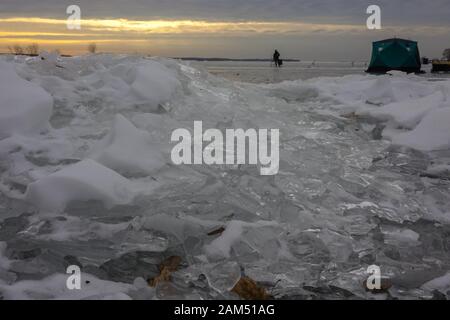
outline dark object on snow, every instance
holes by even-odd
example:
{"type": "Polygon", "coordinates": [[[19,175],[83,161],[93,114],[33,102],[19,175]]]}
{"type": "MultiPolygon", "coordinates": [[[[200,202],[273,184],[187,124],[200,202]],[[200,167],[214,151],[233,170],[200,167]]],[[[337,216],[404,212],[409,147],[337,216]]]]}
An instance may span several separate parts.
{"type": "Polygon", "coordinates": [[[275,50],[275,51],[273,55],[273,62],[275,63],[275,67],[280,67],[282,63],[280,64],[281,63],[279,62],[283,60],[280,60],[280,53],[279,54],[278,50],[275,50]]]}
{"type": "Polygon", "coordinates": [[[421,72],[421,60],[417,42],[403,39],[393,38],[375,42],[373,42],[372,58],[368,70],[365,72],[379,74],[383,74],[393,70],[401,71],[409,73],[417,73],[421,72]]]}
{"type": "Polygon", "coordinates": [[[422,57],[422,64],[424,65],[428,65],[430,61],[429,60],[427,57],[422,57]]]}
{"type": "Polygon", "coordinates": [[[221,235],[225,230],[225,228],[223,227],[221,227],[217,229],[212,231],[207,234],[208,236],[221,235]]]}
{"type": "Polygon", "coordinates": [[[430,71],[434,73],[437,72],[450,72],[450,61],[442,60],[433,60],[432,63],[432,71],[430,71]]]}

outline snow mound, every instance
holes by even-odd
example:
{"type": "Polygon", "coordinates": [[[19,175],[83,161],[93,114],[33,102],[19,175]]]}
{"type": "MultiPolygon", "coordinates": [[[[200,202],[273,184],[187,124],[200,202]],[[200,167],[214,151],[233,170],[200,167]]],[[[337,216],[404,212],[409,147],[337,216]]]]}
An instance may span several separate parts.
{"type": "Polygon", "coordinates": [[[132,201],[135,195],[132,187],[130,181],[112,170],[101,165],[93,160],[88,159],[67,167],[50,175],[30,184],[27,189],[25,199],[42,210],[53,212],[62,212],[70,202],[75,201],[99,200],[108,208],[122,204],[126,204],[132,201]]]}
{"type": "Polygon", "coordinates": [[[437,109],[427,114],[414,130],[407,132],[401,133],[393,138],[393,143],[396,144],[410,147],[418,150],[425,151],[441,150],[450,148],[450,108],[446,107],[446,108],[437,109]]]}
{"type": "Polygon", "coordinates": [[[52,108],[53,104],[52,97],[40,87],[19,77],[11,64],[0,61],[0,139],[8,137],[16,133],[21,134],[26,134],[38,131],[47,127],[49,119],[52,113],[52,108]]]}
{"type": "MultiPolygon", "coordinates": [[[[414,100],[407,100],[405,101],[392,103],[382,107],[368,111],[367,113],[372,116],[381,119],[392,120],[399,125],[409,128],[414,128],[430,110],[436,109],[443,103],[445,98],[442,92],[438,91],[428,96],[414,100]]],[[[364,115],[364,112],[360,113],[364,115]]]]}
{"type": "Polygon", "coordinates": [[[181,85],[175,74],[162,64],[155,61],[147,61],[137,66],[135,73],[134,80],[131,84],[131,92],[141,99],[146,101],[151,105],[156,106],[162,103],[169,101],[176,90],[181,85]]]}
{"type": "Polygon", "coordinates": [[[105,138],[106,147],[102,150],[92,155],[92,158],[105,166],[121,173],[135,174],[140,173],[149,173],[162,167],[166,164],[159,146],[151,142],[149,133],[145,131],[138,129],[128,120],[120,114],[115,116],[112,132],[105,138]]]}
{"type": "Polygon", "coordinates": [[[368,117],[378,122],[383,122],[386,126],[381,136],[391,140],[393,144],[407,147],[422,151],[433,151],[447,149],[450,145],[448,141],[450,133],[446,111],[439,111],[449,107],[450,80],[430,81],[426,78],[413,75],[394,74],[394,76],[367,76],[351,75],[338,78],[322,78],[312,79],[306,82],[289,82],[277,84],[278,87],[297,91],[305,86],[317,87],[321,98],[329,99],[332,104],[323,103],[324,112],[335,112],[341,116],[353,113],[358,116],[368,117]],[[441,115],[445,119],[438,119],[441,115]]]}

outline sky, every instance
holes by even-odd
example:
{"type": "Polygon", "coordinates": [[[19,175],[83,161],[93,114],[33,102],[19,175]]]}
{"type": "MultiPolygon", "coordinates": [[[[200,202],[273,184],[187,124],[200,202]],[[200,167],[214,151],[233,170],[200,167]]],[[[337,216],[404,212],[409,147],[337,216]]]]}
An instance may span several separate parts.
{"type": "Polygon", "coordinates": [[[90,43],[96,43],[99,52],[134,53],[173,57],[184,57],[269,58],[276,47],[284,58],[296,58],[306,60],[366,60],[370,58],[371,42],[385,38],[396,37],[417,40],[422,55],[439,58],[444,49],[450,47],[450,0],[298,0],[108,0],[0,0],[0,51],[8,52],[8,48],[17,45],[25,47],[36,42],[41,49],[52,50],[56,49],[67,54],[85,54],[90,43]],[[374,4],[381,8],[381,30],[367,30],[366,21],[369,16],[366,12],[367,7],[374,4]],[[67,8],[71,5],[78,5],[81,10],[81,30],[71,30],[67,29],[67,8]]]}

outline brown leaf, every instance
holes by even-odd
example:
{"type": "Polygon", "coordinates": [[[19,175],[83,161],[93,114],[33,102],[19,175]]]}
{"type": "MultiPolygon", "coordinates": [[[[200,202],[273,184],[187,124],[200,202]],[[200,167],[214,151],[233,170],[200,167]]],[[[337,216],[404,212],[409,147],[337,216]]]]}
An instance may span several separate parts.
{"type": "Polygon", "coordinates": [[[172,272],[176,271],[182,260],[182,258],[178,256],[170,256],[170,257],[163,261],[159,266],[159,270],[161,271],[165,268],[172,272]]]}
{"type": "Polygon", "coordinates": [[[164,260],[159,266],[160,274],[154,278],[148,281],[149,285],[149,286],[154,287],[160,282],[166,281],[170,281],[171,279],[171,273],[176,271],[182,260],[181,257],[177,256],[170,256],[170,257],[164,260]]]}
{"type": "Polygon", "coordinates": [[[160,275],[157,276],[149,281],[149,286],[154,287],[160,282],[166,281],[170,281],[171,277],[171,271],[166,267],[165,267],[160,271],[160,275]]]}
{"type": "Polygon", "coordinates": [[[207,235],[210,236],[218,235],[222,234],[225,230],[225,228],[223,227],[221,227],[217,229],[208,233],[207,235]]]}
{"type": "Polygon", "coordinates": [[[242,299],[249,300],[265,300],[269,299],[269,296],[264,288],[258,285],[255,281],[248,277],[241,277],[241,278],[231,291],[239,295],[242,299]]]}

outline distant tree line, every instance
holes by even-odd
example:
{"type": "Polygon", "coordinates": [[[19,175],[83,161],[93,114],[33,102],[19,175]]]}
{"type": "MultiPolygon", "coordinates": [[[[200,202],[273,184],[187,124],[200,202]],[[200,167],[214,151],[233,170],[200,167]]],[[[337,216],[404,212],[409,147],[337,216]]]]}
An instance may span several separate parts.
{"type": "MultiPolygon", "coordinates": [[[[27,46],[22,46],[17,44],[12,46],[8,46],[8,49],[11,54],[18,55],[26,55],[35,56],[39,55],[39,45],[35,43],[32,44],[27,46]]],[[[92,54],[95,54],[97,51],[97,44],[95,43],[90,43],[87,48],[87,51],[92,54]]],[[[55,51],[59,53],[59,49],[55,51]]]]}
{"type": "Polygon", "coordinates": [[[9,46],[8,49],[10,52],[11,53],[17,55],[38,55],[39,53],[39,45],[35,43],[28,46],[24,47],[23,47],[19,45],[9,46]]]}

